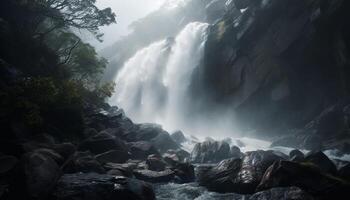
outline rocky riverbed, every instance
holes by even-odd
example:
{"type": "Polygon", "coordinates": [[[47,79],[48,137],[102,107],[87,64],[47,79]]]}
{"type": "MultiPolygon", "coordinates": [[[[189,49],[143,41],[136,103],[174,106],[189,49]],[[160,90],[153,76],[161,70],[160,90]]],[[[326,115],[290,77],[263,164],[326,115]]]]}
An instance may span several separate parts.
{"type": "Polygon", "coordinates": [[[70,143],[61,143],[49,136],[44,136],[24,141],[18,141],[7,147],[7,152],[0,154],[0,195],[2,199],[51,199],[60,200],[135,199],[139,200],[167,199],[171,200],[184,199],[329,199],[337,198],[348,194],[350,165],[347,155],[342,155],[338,150],[328,151],[300,151],[295,149],[282,147],[270,147],[270,142],[246,138],[237,139],[229,138],[218,140],[208,138],[201,140],[194,137],[186,136],[181,132],[170,134],[157,125],[153,124],[134,124],[118,107],[109,107],[105,109],[92,112],[85,120],[88,125],[86,129],[84,139],[70,143]],[[187,151],[182,148],[186,146],[187,151]]]}

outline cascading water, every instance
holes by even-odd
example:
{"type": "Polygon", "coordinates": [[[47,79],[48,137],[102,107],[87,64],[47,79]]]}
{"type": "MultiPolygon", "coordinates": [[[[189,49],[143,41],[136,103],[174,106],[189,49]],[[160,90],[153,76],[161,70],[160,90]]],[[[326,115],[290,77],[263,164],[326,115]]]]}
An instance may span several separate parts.
{"type": "Polygon", "coordinates": [[[187,120],[186,116],[188,109],[193,101],[189,98],[188,89],[191,82],[191,76],[194,69],[198,66],[203,54],[204,45],[206,40],[206,31],[209,24],[197,22],[189,23],[174,39],[169,38],[152,44],[145,48],[140,50],[131,58],[125,63],[121,70],[117,75],[115,79],[117,87],[115,95],[110,100],[111,104],[117,105],[124,109],[127,115],[136,122],[152,122],[161,124],[165,129],[170,131],[187,126],[187,120]]]}

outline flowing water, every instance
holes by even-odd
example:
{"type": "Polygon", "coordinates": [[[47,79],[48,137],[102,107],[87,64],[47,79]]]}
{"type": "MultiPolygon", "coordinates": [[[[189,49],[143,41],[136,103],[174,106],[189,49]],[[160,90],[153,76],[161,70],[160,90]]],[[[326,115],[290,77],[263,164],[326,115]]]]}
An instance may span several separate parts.
{"type": "Polygon", "coordinates": [[[131,58],[126,62],[116,77],[115,80],[117,86],[115,95],[110,99],[110,103],[119,106],[124,109],[127,115],[136,122],[151,122],[160,124],[167,130],[173,130],[180,129],[185,126],[188,122],[186,117],[187,113],[187,108],[191,106],[192,100],[189,98],[188,89],[191,82],[191,76],[194,69],[198,66],[203,54],[204,45],[206,40],[206,32],[208,24],[204,23],[194,22],[189,24],[174,38],[170,38],[156,42],[145,48],[140,50],[131,58]]]}

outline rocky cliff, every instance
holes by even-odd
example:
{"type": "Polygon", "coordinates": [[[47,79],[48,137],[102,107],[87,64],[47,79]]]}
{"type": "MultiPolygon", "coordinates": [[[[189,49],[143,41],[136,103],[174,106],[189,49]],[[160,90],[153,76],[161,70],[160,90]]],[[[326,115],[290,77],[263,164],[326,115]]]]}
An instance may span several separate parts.
{"type": "Polygon", "coordinates": [[[302,127],[327,107],[338,102],[348,95],[350,83],[347,79],[349,75],[349,49],[350,40],[349,15],[350,2],[342,0],[325,1],[319,0],[296,1],[292,0],[234,0],[227,2],[228,9],[222,18],[211,26],[209,33],[202,67],[195,73],[193,85],[197,95],[209,96],[209,102],[230,105],[238,113],[241,124],[246,127],[252,127],[268,131],[302,127]]]}

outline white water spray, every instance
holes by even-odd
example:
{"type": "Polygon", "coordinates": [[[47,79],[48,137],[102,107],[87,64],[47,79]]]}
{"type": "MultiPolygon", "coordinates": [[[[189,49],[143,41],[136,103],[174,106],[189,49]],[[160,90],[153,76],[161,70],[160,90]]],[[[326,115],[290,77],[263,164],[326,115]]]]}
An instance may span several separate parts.
{"type": "Polygon", "coordinates": [[[118,106],[124,109],[127,115],[136,122],[152,122],[161,124],[167,130],[171,131],[183,128],[188,122],[185,116],[187,112],[186,108],[192,105],[188,93],[188,89],[191,82],[191,76],[194,69],[198,66],[203,54],[204,45],[206,40],[206,32],[208,24],[204,23],[194,22],[189,24],[179,33],[175,39],[168,39],[154,43],[147,47],[138,51],[135,55],[126,62],[115,79],[117,87],[115,95],[110,99],[110,103],[118,106]]]}

